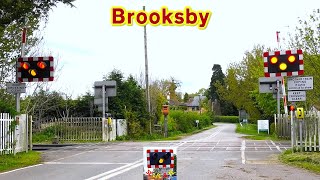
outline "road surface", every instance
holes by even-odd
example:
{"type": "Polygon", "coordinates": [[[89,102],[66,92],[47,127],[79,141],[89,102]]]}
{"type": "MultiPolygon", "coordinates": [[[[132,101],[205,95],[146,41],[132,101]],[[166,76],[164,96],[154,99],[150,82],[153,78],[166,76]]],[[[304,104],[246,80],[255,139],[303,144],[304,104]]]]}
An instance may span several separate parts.
{"type": "Polygon", "coordinates": [[[177,141],[155,142],[118,142],[80,145],[55,148],[51,148],[43,152],[43,156],[44,162],[41,164],[4,173],[0,173],[0,179],[17,180],[65,180],[92,180],[101,179],[124,180],[141,180],[143,169],[142,163],[143,153],[143,147],[164,146],[177,147],[178,151],[177,155],[178,163],[177,168],[178,178],[184,180],[191,180],[195,179],[200,180],[227,179],[248,180],[252,179],[256,180],[265,179],[279,180],[294,179],[313,180],[320,179],[320,176],[307,171],[283,165],[277,161],[277,155],[291,146],[289,142],[274,142],[269,140],[263,141],[246,140],[234,132],[235,128],[235,124],[225,124],[219,123],[217,127],[198,134],[193,135],[177,141]]]}

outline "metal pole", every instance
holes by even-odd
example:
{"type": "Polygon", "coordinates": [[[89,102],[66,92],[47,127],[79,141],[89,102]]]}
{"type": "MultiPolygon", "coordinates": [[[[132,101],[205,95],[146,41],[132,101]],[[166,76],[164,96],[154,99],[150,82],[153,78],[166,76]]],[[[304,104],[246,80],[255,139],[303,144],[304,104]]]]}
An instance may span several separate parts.
{"type": "Polygon", "coordinates": [[[293,152],[294,148],[293,150],[294,145],[294,135],[293,131],[294,133],[293,119],[293,111],[290,111],[291,121],[291,147],[293,152]]]}
{"type": "Polygon", "coordinates": [[[102,125],[103,141],[106,141],[107,139],[105,129],[105,85],[102,85],[102,125]]]}
{"type": "MultiPolygon", "coordinates": [[[[147,37],[146,26],[144,26],[144,42],[145,58],[145,73],[146,89],[146,93],[147,105],[147,109],[150,114],[151,111],[150,97],[149,88],[149,82],[148,65],[147,48],[147,37]]],[[[150,134],[152,133],[151,122],[151,118],[150,121],[150,134]]],[[[143,11],[145,11],[145,6],[143,6],[143,11]]]]}
{"type": "Polygon", "coordinates": [[[280,115],[280,88],[279,81],[277,81],[277,113],[279,117],[280,115]]]}
{"type": "MultiPolygon", "coordinates": [[[[22,31],[21,42],[22,42],[21,49],[21,57],[24,57],[25,55],[25,51],[26,37],[27,29],[25,26],[22,31]]],[[[20,110],[20,93],[16,93],[16,98],[15,96],[16,102],[16,110],[19,114],[20,110]]],[[[18,61],[16,61],[16,83],[19,83],[18,78],[18,61]]]]}
{"type": "Polygon", "coordinates": [[[300,137],[299,136],[300,142],[300,150],[302,153],[302,120],[300,120],[299,123],[299,135],[300,137]]]}
{"type": "Polygon", "coordinates": [[[164,135],[166,139],[168,136],[168,132],[167,119],[167,115],[165,115],[164,118],[164,125],[165,131],[165,135],[164,135]]]}

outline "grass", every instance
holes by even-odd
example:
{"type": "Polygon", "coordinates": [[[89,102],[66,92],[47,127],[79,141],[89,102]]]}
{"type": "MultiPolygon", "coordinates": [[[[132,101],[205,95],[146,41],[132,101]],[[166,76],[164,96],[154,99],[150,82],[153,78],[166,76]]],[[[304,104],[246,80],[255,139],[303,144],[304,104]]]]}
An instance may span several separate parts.
{"type": "Polygon", "coordinates": [[[298,152],[292,153],[292,150],[288,150],[284,152],[279,156],[279,160],[284,163],[290,165],[298,167],[309,170],[316,173],[320,174],[320,152],[298,152]]]}
{"type": "Polygon", "coordinates": [[[28,153],[25,152],[17,153],[15,156],[11,154],[9,155],[0,155],[0,172],[3,172],[15,169],[33,165],[38,164],[42,161],[41,160],[40,152],[32,151],[28,151],[28,153]]]}
{"type": "Polygon", "coordinates": [[[258,135],[257,125],[255,124],[247,124],[242,126],[239,124],[237,124],[236,131],[238,133],[247,135],[249,136],[244,136],[244,138],[254,140],[279,140],[279,139],[276,135],[270,134],[267,133],[269,132],[259,132],[259,134],[258,135]]]}

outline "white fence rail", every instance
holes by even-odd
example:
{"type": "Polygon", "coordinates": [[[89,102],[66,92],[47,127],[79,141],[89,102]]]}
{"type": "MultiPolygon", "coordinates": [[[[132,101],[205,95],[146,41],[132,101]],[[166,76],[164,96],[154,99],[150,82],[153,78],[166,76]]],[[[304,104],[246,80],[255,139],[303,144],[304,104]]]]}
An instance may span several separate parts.
{"type": "Polygon", "coordinates": [[[0,113],[0,154],[9,154],[13,153],[14,145],[14,139],[15,141],[14,135],[14,131],[10,130],[15,127],[11,127],[11,125],[13,121],[12,117],[7,113],[0,113]]]}
{"type": "Polygon", "coordinates": [[[279,137],[291,139],[292,142],[294,147],[306,151],[320,151],[320,111],[307,111],[304,116],[304,119],[297,119],[295,115],[296,112],[293,113],[293,123],[291,127],[291,117],[287,115],[285,115],[275,116],[276,124],[276,130],[279,137]],[[293,137],[291,137],[291,128],[292,126],[293,133],[293,137]]]}

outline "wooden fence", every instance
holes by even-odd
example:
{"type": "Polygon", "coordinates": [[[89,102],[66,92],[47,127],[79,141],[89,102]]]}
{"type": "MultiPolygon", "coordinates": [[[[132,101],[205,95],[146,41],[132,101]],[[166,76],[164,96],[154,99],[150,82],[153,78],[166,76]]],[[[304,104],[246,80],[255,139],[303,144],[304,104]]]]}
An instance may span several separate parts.
{"type": "Polygon", "coordinates": [[[56,119],[58,118],[49,119],[35,122],[33,128],[33,132],[36,133],[46,131],[49,133],[54,133],[55,137],[62,141],[101,141],[102,139],[102,118],[98,117],[72,117],[68,118],[62,118],[56,119]]]}
{"type": "Polygon", "coordinates": [[[284,138],[291,139],[293,144],[294,148],[299,148],[300,150],[309,151],[320,151],[320,111],[307,111],[304,116],[304,119],[297,119],[294,111],[293,120],[293,137],[291,137],[291,117],[287,115],[281,115],[277,117],[275,115],[276,121],[276,127],[277,133],[279,137],[284,138]]]}
{"type": "Polygon", "coordinates": [[[15,137],[14,139],[15,132],[10,129],[12,129],[11,125],[12,127],[13,118],[7,113],[0,113],[0,154],[9,154],[14,153],[14,145],[15,137]]]}

